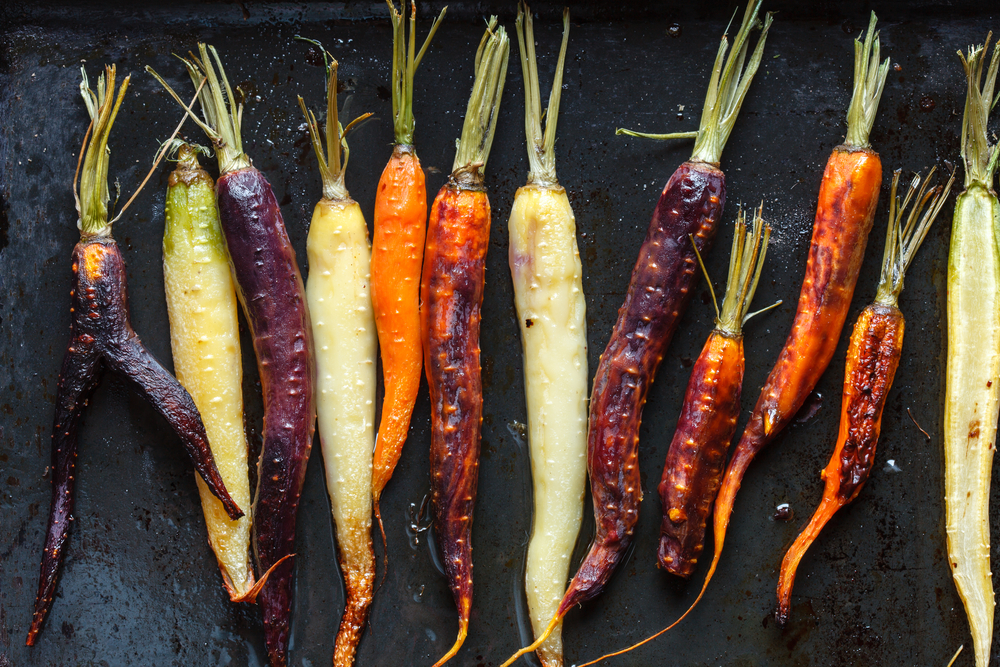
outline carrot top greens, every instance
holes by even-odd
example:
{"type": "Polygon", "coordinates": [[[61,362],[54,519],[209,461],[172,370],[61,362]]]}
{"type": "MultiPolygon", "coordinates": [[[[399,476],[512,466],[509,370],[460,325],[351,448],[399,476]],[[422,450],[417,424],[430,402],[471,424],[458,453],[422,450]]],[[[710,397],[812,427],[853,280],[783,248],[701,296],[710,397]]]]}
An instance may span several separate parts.
{"type": "Polygon", "coordinates": [[[648,134],[620,128],[615,133],[661,140],[688,138],[696,138],[691,160],[715,164],[720,162],[722,152],[734,126],[740,108],[760,63],[765,42],[772,20],[772,14],[768,12],[762,26],[757,16],[762,0],[751,0],[747,7],[732,49],[727,60],[728,39],[725,33],[721,40],[711,77],[699,128],[696,132],[684,132],[665,134],[648,134]],[[763,28],[754,51],[747,63],[748,38],[751,31],[759,26],[763,28]]]}
{"type": "Polygon", "coordinates": [[[80,89],[92,122],[89,130],[90,138],[80,172],[79,190],[74,192],[79,219],[78,226],[84,236],[102,236],[110,234],[110,225],[108,219],[110,196],[107,182],[109,157],[108,141],[110,132],[130,81],[130,75],[123,80],[116,99],[115,92],[116,66],[105,66],[105,73],[99,77],[96,94],[91,88],[85,69],[81,67],[82,78],[80,89]]]}
{"type": "Polygon", "coordinates": [[[412,108],[414,74],[422,59],[448,8],[443,8],[433,24],[418,53],[415,52],[416,34],[416,3],[411,0],[411,16],[409,22],[409,41],[406,36],[406,28],[402,14],[405,13],[405,0],[401,4],[402,12],[396,10],[393,0],[386,0],[389,7],[393,30],[392,98],[395,144],[400,145],[412,145],[415,123],[412,108]]]}
{"type": "Polygon", "coordinates": [[[344,183],[344,178],[349,156],[349,151],[346,141],[346,135],[360,123],[373,114],[367,112],[350,122],[346,128],[339,123],[337,104],[337,80],[338,64],[336,60],[331,58],[328,67],[329,72],[327,84],[327,117],[325,130],[326,146],[325,153],[316,117],[308,110],[302,97],[298,95],[298,103],[306,118],[311,140],[319,165],[323,186],[324,198],[333,201],[343,201],[351,199],[344,183]]]}
{"type": "MultiPolygon", "coordinates": [[[[214,144],[222,174],[252,166],[250,158],[242,151],[241,128],[243,105],[236,99],[216,50],[213,46],[199,43],[200,58],[189,53],[189,58],[180,58],[185,64],[198,93],[204,117],[204,122],[188,110],[188,114],[214,144]],[[209,55],[209,50],[218,67],[221,79],[217,76],[209,55]]],[[[155,77],[173,98],[183,107],[188,108],[173,90],[151,67],[147,66],[145,70],[155,77]]]]}
{"type": "Polygon", "coordinates": [[[763,203],[754,214],[751,233],[748,239],[745,213],[742,207],[739,208],[735,225],[726,290],[722,308],[720,312],[714,289],[697,248],[695,252],[706,278],[716,311],[716,327],[719,331],[736,336],[740,335],[745,322],[755,315],[782,304],[781,300],[755,313],[746,314],[755,292],[763,265],[771,230],[770,226],[764,223],[762,217],[763,203]]]}
{"type": "Polygon", "coordinates": [[[993,99],[993,93],[1000,64],[1000,45],[995,46],[992,59],[986,73],[985,81],[981,83],[991,32],[983,45],[969,48],[968,55],[958,52],[963,64],[968,81],[968,92],[963,116],[962,137],[962,156],[965,166],[965,187],[969,188],[973,183],[978,183],[988,189],[992,187],[993,176],[1000,156],[1000,143],[990,146],[987,134],[987,127],[990,109],[1000,101],[1000,95],[993,99]]]}
{"type": "Polygon", "coordinates": [[[476,182],[480,180],[493,141],[498,115],[498,108],[506,77],[509,54],[509,41],[503,26],[497,27],[497,16],[492,16],[478,48],[475,63],[475,78],[473,88],[467,108],[461,136],[458,142],[453,168],[453,175],[467,177],[476,182]]]}
{"type": "Polygon", "coordinates": [[[525,88],[525,127],[528,144],[529,169],[528,184],[557,185],[554,146],[565,58],[569,33],[569,8],[563,10],[563,36],[545,118],[545,127],[543,135],[541,104],[537,65],[535,53],[532,16],[528,7],[523,2],[519,5],[516,27],[525,88]]]}
{"type": "Polygon", "coordinates": [[[876,15],[872,11],[867,34],[863,43],[857,38],[854,43],[855,58],[854,75],[854,89],[848,112],[848,129],[844,145],[859,148],[866,148],[870,145],[868,141],[886,78],[889,65],[889,59],[879,63],[880,49],[878,34],[874,29],[877,21],[876,15]]]}
{"type": "Polygon", "coordinates": [[[902,199],[896,195],[901,170],[895,170],[892,182],[889,219],[881,276],[875,299],[876,303],[895,307],[903,287],[904,276],[929,229],[948,196],[955,177],[953,172],[945,185],[928,189],[936,171],[932,168],[921,186],[921,178],[918,173],[912,180],[906,194],[902,199]],[[903,225],[903,218],[910,201],[914,201],[903,225]],[[923,211],[929,202],[930,207],[923,211]]]}

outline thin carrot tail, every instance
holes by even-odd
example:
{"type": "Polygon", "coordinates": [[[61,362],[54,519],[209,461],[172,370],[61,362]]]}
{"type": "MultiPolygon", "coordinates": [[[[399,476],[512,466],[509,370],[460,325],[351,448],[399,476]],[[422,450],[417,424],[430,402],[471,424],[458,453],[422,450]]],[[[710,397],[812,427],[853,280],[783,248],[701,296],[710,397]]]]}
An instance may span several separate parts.
{"type": "Polygon", "coordinates": [[[518,650],[514,655],[501,665],[501,667],[509,667],[526,654],[534,652],[544,643],[559,624],[566,612],[560,610],[553,618],[542,634],[531,644],[518,650]]]}
{"type": "Polygon", "coordinates": [[[374,570],[374,559],[368,561],[368,565],[363,571],[345,572],[346,598],[344,614],[335,641],[333,661],[334,667],[349,667],[353,665],[358,645],[365,627],[373,598],[374,570]]]}
{"type": "Polygon", "coordinates": [[[727,474],[715,503],[714,516],[714,552],[712,561],[699,594],[686,611],[673,623],[645,639],[627,648],[604,655],[596,659],[578,666],[585,667],[599,663],[606,659],[622,655],[656,639],[675,627],[691,613],[703,597],[720,561],[733,504],[743,475],[752,457],[739,457],[739,451],[730,464],[727,474]]]}
{"type": "Polygon", "coordinates": [[[714,574],[721,555],[721,543],[717,545],[710,568],[706,575],[703,585],[696,599],[680,617],[671,624],[654,634],[633,645],[621,650],[604,655],[596,659],[577,666],[578,667],[587,667],[601,662],[607,659],[627,653],[643,645],[656,639],[675,627],[683,621],[699,603],[707,589],[708,585],[714,574]]]}
{"type": "Polygon", "coordinates": [[[787,621],[790,610],[790,601],[797,569],[804,555],[824,527],[836,512],[842,507],[843,503],[825,497],[813,515],[809,523],[798,536],[787,552],[782,562],[777,589],[778,607],[776,614],[776,621],[783,627],[787,621]]]}
{"type": "Polygon", "coordinates": [[[256,602],[257,597],[265,585],[268,579],[278,566],[286,560],[295,556],[295,554],[288,554],[280,559],[270,567],[252,587],[247,592],[242,595],[234,595],[228,584],[226,589],[230,591],[231,601],[235,603],[247,602],[252,604],[256,602]]]}
{"type": "Polygon", "coordinates": [[[383,561],[382,576],[377,587],[381,588],[387,574],[388,562],[387,539],[380,511],[380,497],[377,493],[373,498],[373,512],[380,530],[383,547],[383,561]]]}
{"type": "Polygon", "coordinates": [[[467,636],[468,630],[468,618],[459,618],[459,631],[455,642],[448,652],[439,659],[432,667],[440,667],[446,663],[455,656],[462,646],[467,636]]]}

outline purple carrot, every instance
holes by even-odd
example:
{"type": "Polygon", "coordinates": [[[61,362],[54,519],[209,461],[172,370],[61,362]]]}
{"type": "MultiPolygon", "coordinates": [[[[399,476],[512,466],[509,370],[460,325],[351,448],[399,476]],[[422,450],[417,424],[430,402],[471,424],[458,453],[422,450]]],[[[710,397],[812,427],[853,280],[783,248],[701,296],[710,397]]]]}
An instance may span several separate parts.
{"type": "Polygon", "coordinates": [[[106,68],[98,86],[101,98],[92,93],[84,70],[82,91],[92,118],[92,131],[83,166],[77,205],[80,218],[81,239],[73,249],[71,301],[71,335],[58,380],[52,444],[53,492],[34,613],[26,644],[33,646],[53,601],[63,551],[72,521],[78,427],[83,410],[104,365],[130,381],[139,393],[164,417],[180,437],[197,470],[233,520],[244,514],[229,496],[214,461],[200,415],[189,393],[148,352],[131,326],[128,309],[125,262],[111,232],[107,204],[108,137],[130,79],[126,77],[115,99],[115,66],[106,68]]]}
{"type": "Polygon", "coordinates": [[[195,119],[215,145],[221,172],[216,184],[221,225],[237,285],[238,296],[250,327],[261,381],[265,412],[254,512],[255,551],[259,572],[272,571],[258,598],[262,610],[267,650],[272,667],[285,667],[288,663],[289,624],[292,600],[293,562],[277,563],[293,553],[297,511],[315,428],[314,367],[310,321],[301,276],[272,187],[242,150],[240,129],[241,105],[236,103],[215,47],[199,44],[200,58],[192,55],[185,62],[196,88],[208,79],[199,96],[206,122],[195,119]],[[209,50],[222,79],[216,76],[209,50]]]}
{"type": "Polygon", "coordinates": [[[743,72],[750,31],[761,24],[757,19],[760,0],[748,6],[727,62],[728,39],[723,36],[714,67],[699,131],[664,135],[641,134],[620,129],[617,133],[661,139],[695,137],[696,141],[692,158],[678,167],[665,186],[657,204],[630,280],[629,288],[606,350],[601,356],[592,389],[588,438],[588,464],[597,530],[594,539],[548,628],[529,646],[521,649],[501,667],[507,667],[523,654],[537,650],[569,609],[600,594],[630,545],[642,497],[638,461],[638,440],[642,409],[658,367],[697,282],[697,251],[704,254],[711,246],[725,201],[725,178],[718,165],[741,104],[759,64],[771,18],[768,14],[759,40],[743,72]]]}

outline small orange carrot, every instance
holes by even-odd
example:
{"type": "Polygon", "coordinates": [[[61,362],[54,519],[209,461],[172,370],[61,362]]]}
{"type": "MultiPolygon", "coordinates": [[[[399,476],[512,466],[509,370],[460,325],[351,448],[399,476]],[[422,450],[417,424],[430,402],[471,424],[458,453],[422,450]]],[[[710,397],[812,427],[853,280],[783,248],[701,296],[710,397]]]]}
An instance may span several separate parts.
{"type": "Polygon", "coordinates": [[[382,358],[385,394],[374,454],[372,488],[375,515],[384,536],[379,508],[380,496],[392,475],[407,437],[411,417],[418,391],[422,366],[419,308],[419,287],[427,220],[427,198],[424,173],[413,145],[414,119],[412,111],[413,75],[446,11],[442,8],[419,52],[415,56],[415,3],[411,2],[410,36],[407,44],[403,17],[388,0],[393,28],[393,47],[392,90],[395,142],[393,153],[381,176],[375,201],[373,246],[371,262],[371,287],[376,327],[382,358]]]}
{"type": "Polygon", "coordinates": [[[915,177],[904,200],[900,203],[896,196],[900,172],[895,173],[892,186],[892,202],[881,277],[875,301],[863,311],[855,324],[847,355],[838,441],[830,461],[821,474],[825,484],[822,500],[809,522],[786,553],[782,563],[777,591],[778,599],[777,621],[782,625],[787,621],[796,570],[802,558],[822,529],[837,511],[858,496],[872,469],[884,406],[900,359],[905,325],[898,303],[905,272],[949,193],[955,175],[944,186],[927,190],[933,169],[921,189],[919,176],[915,177]],[[916,199],[904,226],[901,222],[905,210],[916,193],[916,199]],[[929,201],[931,205],[921,219],[921,213],[929,201]]]}

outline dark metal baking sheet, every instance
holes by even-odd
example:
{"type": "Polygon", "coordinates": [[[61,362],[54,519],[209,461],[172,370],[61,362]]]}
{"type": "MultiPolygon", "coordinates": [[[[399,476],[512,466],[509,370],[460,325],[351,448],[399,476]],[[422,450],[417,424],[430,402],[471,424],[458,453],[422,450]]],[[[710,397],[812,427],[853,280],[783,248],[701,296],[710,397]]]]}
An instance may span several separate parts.
{"type": "MultiPolygon", "coordinates": [[[[380,2],[332,4],[183,3],[121,6],[114,2],[43,4],[10,2],[0,9],[0,449],[0,665],[264,665],[263,642],[256,608],[229,604],[208,546],[191,468],[166,424],[116,378],[105,376],[88,409],[80,437],[77,510],[57,597],[38,647],[24,648],[49,502],[49,441],[56,377],[68,333],[69,252],[77,237],[70,182],[87,117],[77,91],[81,63],[93,76],[106,61],[134,78],[112,137],[111,173],[129,194],[179,117],[178,108],[141,69],[148,63],[187,91],[180,64],[170,56],[206,39],[219,48],[231,77],[249,93],[243,131],[247,150],[273,184],[300,259],[320,182],[294,96],[322,104],[322,69],[296,34],[321,39],[339,60],[357,112],[375,111],[377,119],[353,135],[347,184],[370,222],[377,178],[390,153],[390,29],[380,2]]],[[[951,209],[947,206],[908,277],[901,305],[908,318],[903,360],[888,401],[874,474],[856,503],[838,514],[802,563],[790,625],[782,631],[771,620],[779,559],[821,496],[820,477],[836,436],[846,336],[818,389],[815,416],[794,425],[756,460],[743,483],[719,572],[700,607],[674,632],[611,665],[942,665],[971,636],[945,562],[940,431],[946,255],[951,209]],[[795,519],[774,521],[780,503],[790,503],[795,519]]],[[[828,151],[842,139],[852,73],[852,40],[878,10],[883,50],[894,63],[871,139],[884,161],[886,187],[891,169],[918,170],[958,159],[964,80],[956,50],[981,41],[1000,19],[989,3],[780,3],[761,67],[722,159],[730,193],[719,242],[706,261],[718,287],[725,272],[730,227],[738,203],[763,204],[775,231],[757,304],[785,299],[785,305],[749,325],[744,407],[748,409],[786,336],[802,276],[819,182],[828,151]]],[[[591,370],[604,347],[656,198],[669,174],[690,153],[690,143],[661,144],[613,135],[617,125],[658,132],[694,129],[701,111],[711,60],[735,4],[699,9],[677,4],[587,2],[574,9],[557,146],[559,174],[576,212],[587,299],[591,370]]],[[[494,214],[483,319],[484,412],[482,465],[474,531],[475,593],[470,636],[453,665],[497,665],[526,639],[521,571],[531,521],[529,463],[516,425],[525,420],[519,344],[507,264],[506,223],[515,189],[526,179],[522,81],[515,44],[487,180],[494,214]]],[[[660,369],[644,413],[640,459],[645,496],[633,552],[600,598],[567,615],[567,664],[584,661],[647,635],[677,617],[695,597],[703,570],[685,585],[654,567],[660,509],[656,487],[690,367],[713,323],[710,301],[703,282],[660,369]]],[[[409,528],[428,487],[429,406],[423,389],[400,466],[383,497],[390,559],[358,657],[358,665],[428,665],[450,646],[456,630],[454,605],[422,533],[409,528]]],[[[450,169],[485,13],[496,9],[512,31],[513,3],[454,3],[416,78],[417,142],[432,197],[450,169]]],[[[328,663],[343,601],[318,447],[310,462],[299,522],[291,664],[312,667],[328,663]]],[[[160,255],[166,168],[162,168],[114,231],[128,263],[133,322],[149,347],[165,361],[170,354],[160,255]]],[[[874,295],[888,206],[885,186],[849,323],[874,295]]],[[[551,79],[559,36],[558,3],[542,3],[536,26],[543,88],[551,79]]],[[[256,443],[261,411],[246,338],[248,419],[256,443]]],[[[423,30],[441,3],[421,6],[423,30]]],[[[585,522],[579,553],[593,532],[593,519],[585,522]]],[[[969,649],[956,664],[974,664],[969,649]]]]}

